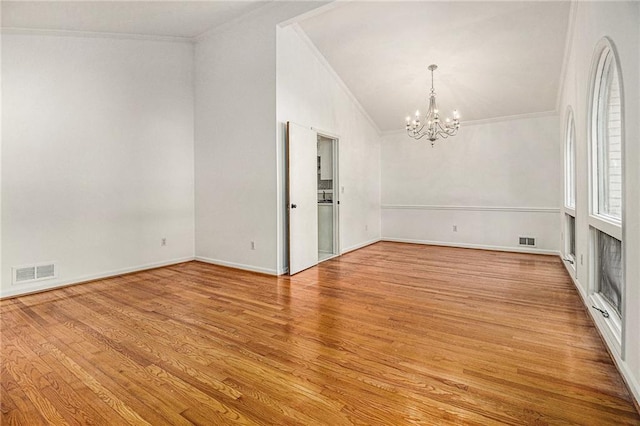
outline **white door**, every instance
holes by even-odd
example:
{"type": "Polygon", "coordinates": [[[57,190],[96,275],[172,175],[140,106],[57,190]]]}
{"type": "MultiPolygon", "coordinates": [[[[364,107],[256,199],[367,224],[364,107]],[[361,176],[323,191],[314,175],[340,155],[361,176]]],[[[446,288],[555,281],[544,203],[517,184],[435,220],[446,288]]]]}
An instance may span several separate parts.
{"type": "Polygon", "coordinates": [[[291,275],[318,264],[318,215],[317,192],[317,133],[310,128],[289,122],[287,123],[288,181],[289,257],[289,274],[291,275]]]}

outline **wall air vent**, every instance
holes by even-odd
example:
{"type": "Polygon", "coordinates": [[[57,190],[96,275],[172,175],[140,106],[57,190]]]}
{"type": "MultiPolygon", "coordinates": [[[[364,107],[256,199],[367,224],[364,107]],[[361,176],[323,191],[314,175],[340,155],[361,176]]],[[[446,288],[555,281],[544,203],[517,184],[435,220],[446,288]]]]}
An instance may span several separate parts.
{"type": "Polygon", "coordinates": [[[24,284],[43,280],[52,279],[57,277],[57,271],[55,263],[51,262],[49,263],[45,263],[34,265],[15,267],[12,268],[12,284],[24,284]]]}
{"type": "Polygon", "coordinates": [[[535,247],[536,245],[536,239],[533,237],[519,237],[519,244],[520,246],[535,247]]]}

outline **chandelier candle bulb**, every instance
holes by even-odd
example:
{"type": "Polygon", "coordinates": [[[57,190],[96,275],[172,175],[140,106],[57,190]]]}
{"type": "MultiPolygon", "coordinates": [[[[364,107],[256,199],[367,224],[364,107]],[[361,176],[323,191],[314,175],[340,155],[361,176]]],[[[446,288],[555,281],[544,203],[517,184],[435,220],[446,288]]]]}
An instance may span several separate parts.
{"type": "Polygon", "coordinates": [[[411,124],[407,116],[406,132],[409,136],[417,140],[425,137],[431,142],[432,146],[439,137],[444,138],[455,135],[460,127],[459,114],[457,110],[453,110],[453,123],[451,123],[451,119],[447,116],[444,126],[439,118],[439,111],[436,104],[436,95],[433,83],[433,72],[437,69],[437,65],[433,64],[427,68],[431,73],[431,89],[429,95],[429,101],[428,110],[425,116],[425,120],[426,124],[421,124],[419,117],[419,110],[416,111],[416,118],[411,124]]]}

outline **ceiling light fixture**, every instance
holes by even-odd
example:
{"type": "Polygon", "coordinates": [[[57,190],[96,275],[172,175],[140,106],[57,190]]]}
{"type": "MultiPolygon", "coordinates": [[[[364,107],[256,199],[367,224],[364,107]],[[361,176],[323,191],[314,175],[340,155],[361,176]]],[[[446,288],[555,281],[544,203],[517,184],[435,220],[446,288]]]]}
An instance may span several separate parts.
{"type": "Polygon", "coordinates": [[[456,134],[460,126],[459,115],[456,109],[453,112],[453,120],[447,117],[444,124],[440,119],[436,103],[436,94],[433,85],[433,72],[437,69],[437,65],[433,64],[428,67],[431,72],[431,88],[429,98],[429,106],[427,114],[421,122],[420,112],[416,111],[413,121],[410,116],[406,118],[406,131],[409,136],[417,140],[427,136],[433,146],[438,137],[447,138],[456,134]]]}

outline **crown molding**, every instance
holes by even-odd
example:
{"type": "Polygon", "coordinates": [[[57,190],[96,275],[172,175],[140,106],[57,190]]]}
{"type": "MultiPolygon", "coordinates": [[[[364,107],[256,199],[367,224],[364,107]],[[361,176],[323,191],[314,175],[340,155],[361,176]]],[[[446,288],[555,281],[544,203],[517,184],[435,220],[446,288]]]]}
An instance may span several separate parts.
{"type": "Polygon", "coordinates": [[[130,40],[153,41],[181,43],[193,44],[193,38],[189,37],[152,35],[125,33],[96,32],[86,31],[59,30],[51,29],[38,29],[10,27],[1,28],[2,35],[19,35],[46,36],[67,37],[90,38],[98,38],[117,39],[130,40]]]}
{"type": "Polygon", "coordinates": [[[481,124],[497,123],[507,121],[520,120],[524,119],[539,118],[549,117],[558,115],[558,111],[554,109],[555,110],[527,113],[514,115],[495,117],[484,119],[472,120],[461,123],[466,126],[483,125],[481,124]]]}
{"type": "Polygon", "coordinates": [[[230,20],[220,24],[201,33],[190,39],[195,43],[200,42],[227,31],[240,23],[251,19],[257,15],[279,6],[278,1],[272,0],[266,0],[262,5],[230,20]]]}
{"type": "Polygon", "coordinates": [[[349,3],[348,1],[333,0],[329,0],[327,3],[314,9],[308,11],[300,15],[293,17],[282,22],[278,24],[280,27],[284,27],[292,25],[302,21],[324,13],[328,11],[345,5],[349,3]]]}
{"type": "Polygon", "coordinates": [[[560,77],[556,101],[556,111],[560,112],[562,98],[566,82],[569,60],[572,52],[573,40],[575,32],[575,24],[577,12],[577,0],[572,0],[570,6],[568,26],[566,36],[563,60],[560,73],[560,77]]]}

